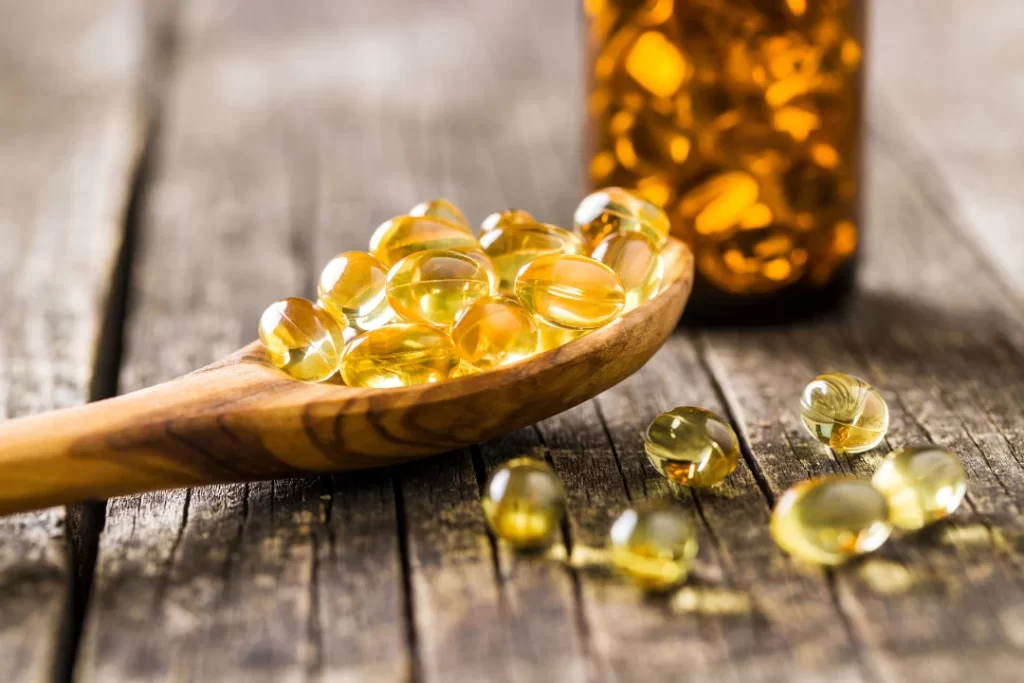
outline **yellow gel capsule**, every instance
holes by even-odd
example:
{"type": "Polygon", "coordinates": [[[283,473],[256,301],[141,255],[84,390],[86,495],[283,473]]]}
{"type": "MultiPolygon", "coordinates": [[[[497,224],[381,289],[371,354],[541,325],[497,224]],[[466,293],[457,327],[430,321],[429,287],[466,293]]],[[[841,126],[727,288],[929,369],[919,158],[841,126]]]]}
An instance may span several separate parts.
{"type": "Polygon", "coordinates": [[[569,329],[549,324],[540,319],[536,319],[539,334],[538,339],[538,352],[548,351],[562,346],[589,333],[592,330],[585,330],[569,329]]]}
{"type": "Polygon", "coordinates": [[[476,250],[469,250],[461,252],[478,263],[483,269],[489,279],[492,292],[498,291],[500,284],[500,275],[494,262],[481,248],[476,250]]]}
{"type": "Polygon", "coordinates": [[[387,267],[375,257],[365,252],[352,251],[339,254],[327,264],[321,273],[318,284],[319,305],[339,321],[347,321],[348,325],[358,330],[373,329],[389,321],[393,317],[387,301],[385,289],[387,267]]]}
{"type": "Polygon", "coordinates": [[[452,202],[444,198],[438,198],[430,201],[419,203],[410,210],[408,215],[415,217],[430,217],[439,218],[449,222],[457,226],[465,228],[466,232],[471,232],[468,220],[459,208],[452,202]]]}
{"type": "Polygon", "coordinates": [[[538,328],[534,318],[516,300],[503,296],[493,296],[479,299],[461,311],[452,328],[451,336],[462,359],[481,370],[487,370],[511,363],[534,354],[538,344],[538,328]]]}
{"type": "Polygon", "coordinates": [[[615,319],[623,310],[625,303],[625,290],[617,275],[607,266],[587,257],[575,255],[556,254],[535,258],[521,270],[515,282],[515,291],[522,305],[530,312],[550,324],[571,329],[591,329],[600,327],[615,319]]]}
{"type": "Polygon", "coordinates": [[[336,345],[342,338],[342,328],[332,317],[309,301],[301,298],[287,298],[273,303],[265,309],[259,321],[258,335],[273,364],[293,377],[304,381],[319,382],[330,378],[338,369],[341,350],[336,345]]]}
{"type": "Polygon", "coordinates": [[[481,236],[480,243],[486,253],[497,266],[500,279],[499,290],[507,293],[513,290],[516,276],[523,266],[538,257],[551,254],[583,254],[583,245],[577,236],[557,226],[539,223],[518,223],[492,229],[481,236]]]}
{"type": "Polygon", "coordinates": [[[388,273],[386,288],[388,301],[395,312],[407,320],[445,328],[452,324],[456,316],[462,309],[478,299],[492,294],[490,279],[480,264],[465,254],[448,250],[426,250],[412,253],[395,264],[388,273]]]}
{"type": "Polygon", "coordinates": [[[382,223],[374,232],[370,240],[370,251],[389,268],[409,254],[430,249],[446,249],[460,251],[480,250],[480,244],[468,231],[447,221],[432,217],[398,216],[382,223]]]}
{"type": "Polygon", "coordinates": [[[645,436],[645,450],[649,460],[658,472],[671,481],[687,486],[698,487],[709,487],[722,481],[735,470],[740,457],[739,441],[730,424],[713,413],[696,407],[680,407],[660,415],[650,424],[645,436]]]}
{"type": "Polygon", "coordinates": [[[496,470],[484,487],[482,501],[485,517],[493,533],[499,538],[518,548],[538,548],[551,544],[565,511],[566,495],[563,485],[551,467],[542,461],[526,457],[520,457],[509,461],[496,470]]]}
{"type": "Polygon", "coordinates": [[[685,580],[698,550],[697,538],[693,527],[682,510],[670,503],[661,501],[647,501],[623,512],[613,524],[609,533],[609,546],[612,565],[640,588],[650,591],[664,591],[676,586],[685,580]]]}
{"type": "Polygon", "coordinates": [[[625,311],[629,311],[655,296],[660,288],[664,272],[662,260],[657,246],[646,234],[638,232],[622,232],[609,235],[600,242],[591,255],[593,259],[610,267],[619,277],[626,291],[625,311]]]}
{"type": "Polygon", "coordinates": [[[892,528],[889,518],[889,508],[884,496],[868,482],[845,476],[827,476],[802,482],[787,490],[778,501],[772,515],[770,529],[773,539],[785,551],[802,560],[816,564],[837,565],[860,555],[874,551],[888,539],[892,528]]]}
{"type": "Polygon", "coordinates": [[[464,361],[460,361],[460,362],[454,371],[450,375],[449,379],[454,379],[482,373],[480,369],[475,367],[464,361]]]}
{"type": "Polygon", "coordinates": [[[887,405],[879,393],[867,383],[855,377],[840,373],[831,373],[819,376],[807,385],[801,397],[800,412],[803,423],[814,437],[836,451],[856,454],[872,449],[882,441],[888,428],[889,416],[887,405]]]}
{"type": "Polygon", "coordinates": [[[947,517],[958,508],[966,493],[966,474],[957,456],[951,450],[933,445],[921,445],[896,449],[886,456],[872,478],[872,485],[886,497],[890,510],[890,519],[895,526],[905,530],[916,530],[947,517]]]}
{"type": "Polygon", "coordinates": [[[449,378],[460,362],[454,346],[449,337],[440,330],[420,323],[393,323],[365,332],[349,342],[341,359],[341,374],[346,384],[355,387],[388,388],[436,382],[449,378]]]}
{"type": "Polygon", "coordinates": [[[502,211],[493,213],[486,217],[482,222],[480,228],[481,233],[485,233],[495,229],[506,227],[512,225],[526,223],[535,223],[537,222],[529,212],[518,209],[507,209],[502,211]]]}
{"type": "Polygon", "coordinates": [[[574,223],[576,231],[581,235],[588,249],[593,250],[604,238],[613,233],[635,231],[647,234],[655,243],[659,249],[664,245],[668,238],[670,227],[668,216],[659,206],[630,191],[616,187],[608,187],[590,194],[581,201],[574,214],[574,223]]]}

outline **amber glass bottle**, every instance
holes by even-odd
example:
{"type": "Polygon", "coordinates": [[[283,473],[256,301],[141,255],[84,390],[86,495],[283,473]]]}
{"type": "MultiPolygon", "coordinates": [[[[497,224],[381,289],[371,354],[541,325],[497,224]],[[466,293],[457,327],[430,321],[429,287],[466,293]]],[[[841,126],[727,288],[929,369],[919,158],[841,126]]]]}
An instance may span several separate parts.
{"type": "Polygon", "coordinates": [[[692,245],[696,257],[697,281],[687,316],[692,320],[741,322],[791,319],[836,307],[851,288],[862,231],[859,223],[862,109],[864,0],[582,0],[587,23],[587,171],[590,185],[632,187],[667,210],[674,234],[692,245]]]}

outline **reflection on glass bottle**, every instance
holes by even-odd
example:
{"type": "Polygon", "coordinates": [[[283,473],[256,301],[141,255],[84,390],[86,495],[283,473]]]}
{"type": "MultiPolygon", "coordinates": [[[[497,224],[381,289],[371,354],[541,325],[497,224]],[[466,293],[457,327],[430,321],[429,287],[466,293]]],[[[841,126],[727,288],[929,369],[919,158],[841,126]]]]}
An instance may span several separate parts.
{"type": "Polygon", "coordinates": [[[789,317],[833,306],[850,287],[860,237],[859,208],[864,0],[584,0],[588,35],[588,174],[591,187],[618,186],[633,188],[669,212],[673,233],[693,246],[699,275],[691,311],[704,318],[789,317]]]}

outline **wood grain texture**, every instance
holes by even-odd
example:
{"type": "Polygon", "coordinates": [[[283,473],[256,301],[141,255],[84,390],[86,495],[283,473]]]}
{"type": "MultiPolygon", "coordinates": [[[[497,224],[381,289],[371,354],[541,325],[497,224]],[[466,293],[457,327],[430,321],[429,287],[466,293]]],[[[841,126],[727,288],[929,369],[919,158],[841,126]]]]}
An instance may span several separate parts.
{"type": "MultiPolygon", "coordinates": [[[[0,215],[0,418],[11,418],[88,401],[106,304],[121,240],[121,222],[127,206],[141,131],[140,111],[133,99],[133,85],[139,66],[141,35],[136,3],[99,0],[67,6],[60,2],[0,3],[0,215]]],[[[63,620],[68,617],[74,569],[68,566],[70,545],[63,507],[0,519],[0,656],[6,681],[50,681],[69,654],[57,651],[63,620]]]]}

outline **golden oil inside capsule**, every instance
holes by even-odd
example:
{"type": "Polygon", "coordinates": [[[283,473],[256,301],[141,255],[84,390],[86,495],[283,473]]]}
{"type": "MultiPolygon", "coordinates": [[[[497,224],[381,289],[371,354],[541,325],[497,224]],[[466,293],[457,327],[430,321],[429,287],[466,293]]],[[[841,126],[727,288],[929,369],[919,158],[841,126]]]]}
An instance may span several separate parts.
{"type": "Polygon", "coordinates": [[[427,250],[412,253],[395,264],[388,273],[386,288],[388,300],[394,311],[408,321],[423,323],[445,328],[451,325],[459,311],[476,300],[491,295],[490,279],[479,263],[465,254],[448,250],[427,250]]]}
{"type": "Polygon", "coordinates": [[[837,565],[857,556],[874,551],[886,541],[891,532],[892,526],[889,520],[889,508],[884,496],[868,482],[845,476],[829,476],[801,482],[789,489],[778,501],[772,515],[770,528],[773,539],[785,551],[802,560],[816,564],[837,565]]]}
{"type": "Polygon", "coordinates": [[[481,234],[495,229],[502,228],[512,225],[526,223],[537,223],[534,217],[528,211],[517,209],[507,209],[502,211],[493,213],[486,217],[482,222],[480,228],[481,234]]]}
{"type": "Polygon", "coordinates": [[[353,329],[364,330],[378,327],[391,319],[392,313],[388,305],[385,289],[387,267],[375,257],[365,252],[352,251],[340,254],[329,262],[322,271],[318,283],[319,305],[338,321],[346,321],[353,329]]]}
{"type": "Polygon", "coordinates": [[[671,481],[687,486],[706,487],[719,483],[735,470],[740,456],[739,442],[731,425],[720,417],[708,411],[693,407],[680,407],[660,415],[650,424],[645,435],[645,450],[649,460],[656,470],[671,481]]]}
{"type": "Polygon", "coordinates": [[[596,260],[608,266],[618,275],[626,291],[625,311],[629,311],[656,295],[662,283],[664,271],[662,260],[657,246],[647,235],[637,232],[622,232],[609,235],[599,243],[590,256],[596,260]]]}
{"type": "Polygon", "coordinates": [[[336,344],[342,339],[342,328],[332,317],[309,301],[301,298],[288,298],[273,303],[264,310],[259,323],[258,335],[273,364],[297,379],[312,382],[319,382],[330,378],[338,369],[341,350],[336,344]]]}
{"type": "Polygon", "coordinates": [[[872,483],[887,499],[890,509],[890,519],[896,527],[906,530],[916,530],[947,517],[958,508],[966,493],[966,474],[958,457],[951,450],[934,445],[922,445],[896,449],[886,456],[872,478],[872,483]]]}
{"type": "Polygon", "coordinates": [[[370,240],[370,251],[389,268],[409,254],[430,249],[445,249],[459,251],[480,250],[480,245],[472,234],[464,228],[439,218],[431,217],[398,216],[382,223],[374,232],[370,240]]]}
{"type": "Polygon", "coordinates": [[[464,309],[459,315],[451,331],[451,336],[462,359],[476,367],[485,370],[511,363],[534,354],[538,345],[538,329],[534,318],[514,299],[502,296],[492,296],[479,299],[464,309]]]}
{"type": "Polygon", "coordinates": [[[617,187],[608,187],[590,194],[581,201],[574,214],[574,225],[588,249],[592,250],[605,238],[612,233],[635,231],[647,234],[659,248],[666,242],[670,227],[668,216],[660,207],[637,194],[617,187]]]}
{"type": "Polygon", "coordinates": [[[518,223],[492,229],[481,236],[480,243],[497,268],[501,278],[498,290],[508,293],[513,291],[516,277],[523,266],[539,256],[554,254],[583,254],[583,245],[577,236],[557,226],[539,223],[518,223]]]}
{"type": "Polygon", "coordinates": [[[450,375],[449,379],[453,379],[470,376],[471,375],[479,374],[483,371],[463,361],[460,361],[457,367],[450,375]]]}
{"type": "Polygon", "coordinates": [[[524,457],[510,460],[495,471],[485,486],[482,499],[482,504],[487,521],[494,534],[499,538],[518,548],[538,548],[551,544],[565,512],[566,494],[561,482],[553,470],[545,462],[531,458],[524,457]]]}
{"type": "Polygon", "coordinates": [[[355,387],[388,388],[436,382],[448,379],[458,366],[459,360],[455,347],[448,336],[439,329],[420,323],[393,323],[362,333],[348,344],[341,359],[341,374],[346,384],[355,387]]]}
{"type": "Polygon", "coordinates": [[[647,501],[624,511],[612,525],[609,535],[609,545],[611,561],[614,567],[640,588],[650,591],[664,591],[676,586],[684,581],[691,567],[698,550],[697,538],[693,527],[682,510],[668,502],[655,502],[647,501]]]}
{"type": "Polygon", "coordinates": [[[774,291],[787,284],[793,283],[804,275],[808,262],[808,252],[804,245],[804,239],[799,230],[791,225],[774,223],[767,225],[744,229],[719,241],[699,246],[696,256],[698,266],[703,274],[721,290],[736,293],[764,293],[774,291]]]}
{"type": "Polygon", "coordinates": [[[522,305],[530,312],[550,324],[571,329],[590,329],[603,326],[617,317],[625,307],[625,291],[617,275],[607,266],[587,257],[575,255],[557,254],[537,258],[527,264],[520,272],[515,283],[515,291],[522,305]]]}
{"type": "Polygon", "coordinates": [[[462,211],[452,202],[444,198],[438,198],[427,202],[422,202],[410,209],[408,215],[416,217],[431,217],[443,219],[457,226],[463,227],[467,232],[471,232],[469,223],[462,211]]]}
{"type": "Polygon", "coordinates": [[[587,329],[570,329],[545,323],[541,318],[536,318],[538,329],[538,352],[547,351],[560,347],[585,335],[592,331],[587,329]]]}
{"type": "Polygon", "coordinates": [[[497,267],[493,261],[482,249],[466,250],[461,252],[478,263],[484,271],[490,282],[490,287],[492,292],[498,292],[500,285],[500,276],[497,267]]]}
{"type": "Polygon", "coordinates": [[[872,449],[882,441],[888,428],[889,416],[887,405],[879,393],[867,383],[855,377],[840,373],[831,373],[819,376],[807,385],[801,397],[800,412],[803,423],[814,437],[837,452],[859,453],[872,449]]]}

